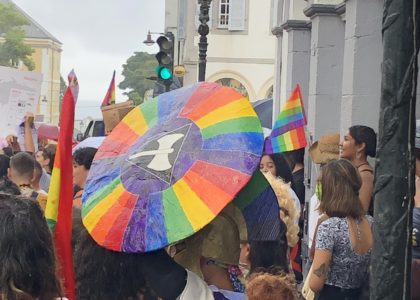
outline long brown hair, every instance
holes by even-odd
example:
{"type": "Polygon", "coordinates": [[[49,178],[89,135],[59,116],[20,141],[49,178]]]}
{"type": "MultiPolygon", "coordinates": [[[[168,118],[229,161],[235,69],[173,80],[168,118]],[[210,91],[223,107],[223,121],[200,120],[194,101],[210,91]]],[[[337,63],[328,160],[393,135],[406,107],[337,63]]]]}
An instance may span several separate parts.
{"type": "Polygon", "coordinates": [[[351,162],[345,159],[341,159],[327,163],[322,169],[321,182],[322,191],[319,209],[324,212],[330,217],[349,217],[357,218],[361,217],[364,213],[359,197],[359,190],[361,186],[361,180],[358,172],[351,162]]]}

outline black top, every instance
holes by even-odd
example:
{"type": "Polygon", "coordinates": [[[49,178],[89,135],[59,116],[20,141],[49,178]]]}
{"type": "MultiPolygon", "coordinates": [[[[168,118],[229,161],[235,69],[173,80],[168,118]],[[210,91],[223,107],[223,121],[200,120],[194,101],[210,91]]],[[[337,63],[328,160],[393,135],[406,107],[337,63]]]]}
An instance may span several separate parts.
{"type": "Polygon", "coordinates": [[[419,259],[420,259],[420,207],[414,207],[413,210],[413,233],[412,237],[413,241],[412,254],[412,258],[419,259]]]}
{"type": "Polygon", "coordinates": [[[293,178],[295,185],[295,189],[294,191],[298,197],[301,204],[302,205],[304,205],[305,201],[305,194],[304,175],[304,170],[303,168],[293,173],[293,178]]]}

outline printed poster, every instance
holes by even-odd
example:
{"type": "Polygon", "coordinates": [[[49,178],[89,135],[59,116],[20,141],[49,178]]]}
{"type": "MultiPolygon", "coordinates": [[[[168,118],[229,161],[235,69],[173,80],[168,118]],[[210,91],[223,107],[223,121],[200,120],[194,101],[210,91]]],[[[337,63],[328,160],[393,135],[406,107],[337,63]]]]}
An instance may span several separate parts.
{"type": "Polygon", "coordinates": [[[36,114],[40,94],[42,79],[42,74],[29,71],[24,71],[12,68],[4,67],[0,66],[0,110],[1,114],[0,123],[0,137],[5,137],[10,134],[17,134],[16,129],[18,124],[21,122],[27,111],[36,114]]]}

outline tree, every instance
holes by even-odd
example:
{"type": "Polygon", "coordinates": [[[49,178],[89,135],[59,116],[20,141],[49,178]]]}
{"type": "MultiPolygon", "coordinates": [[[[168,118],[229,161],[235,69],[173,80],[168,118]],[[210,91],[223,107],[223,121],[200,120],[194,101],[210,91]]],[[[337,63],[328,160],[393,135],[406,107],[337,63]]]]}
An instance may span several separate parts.
{"type": "Polygon", "coordinates": [[[25,33],[21,26],[29,24],[28,20],[18,11],[14,5],[10,4],[0,4],[0,37],[4,37],[4,41],[0,45],[0,65],[17,68],[21,61],[29,70],[33,70],[35,66],[31,56],[34,51],[30,46],[25,44],[24,41],[25,33]]]}
{"type": "Polygon", "coordinates": [[[137,105],[143,102],[144,93],[149,89],[153,89],[155,81],[147,79],[145,77],[155,76],[155,70],[157,66],[157,62],[154,55],[146,52],[135,52],[129,59],[128,57],[126,64],[123,65],[122,75],[126,78],[117,86],[121,89],[130,89],[123,94],[126,95],[132,100],[134,100],[137,105]]]}

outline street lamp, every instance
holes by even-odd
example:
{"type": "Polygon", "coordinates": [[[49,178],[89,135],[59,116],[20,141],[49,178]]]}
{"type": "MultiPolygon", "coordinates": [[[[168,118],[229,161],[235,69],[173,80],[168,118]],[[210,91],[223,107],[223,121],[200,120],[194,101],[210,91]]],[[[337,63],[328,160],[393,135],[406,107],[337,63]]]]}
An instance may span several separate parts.
{"type": "Polygon", "coordinates": [[[201,23],[198,28],[198,32],[200,35],[199,44],[198,42],[199,50],[199,58],[198,65],[199,63],[198,77],[198,81],[205,81],[206,64],[207,48],[208,45],[207,40],[207,36],[209,32],[209,28],[207,24],[209,20],[209,11],[211,0],[198,0],[198,4],[200,5],[200,9],[199,20],[201,23]]]}
{"type": "Polygon", "coordinates": [[[147,36],[146,40],[143,41],[144,44],[148,46],[152,46],[155,42],[156,41],[152,40],[151,36],[151,32],[149,30],[147,36]]]}
{"type": "Polygon", "coordinates": [[[157,34],[162,36],[166,36],[168,38],[173,41],[174,40],[174,36],[172,32],[163,33],[161,32],[150,32],[150,30],[149,30],[147,35],[146,40],[143,41],[144,44],[148,46],[151,46],[155,44],[155,42],[151,37],[152,34],[157,34]]]}

